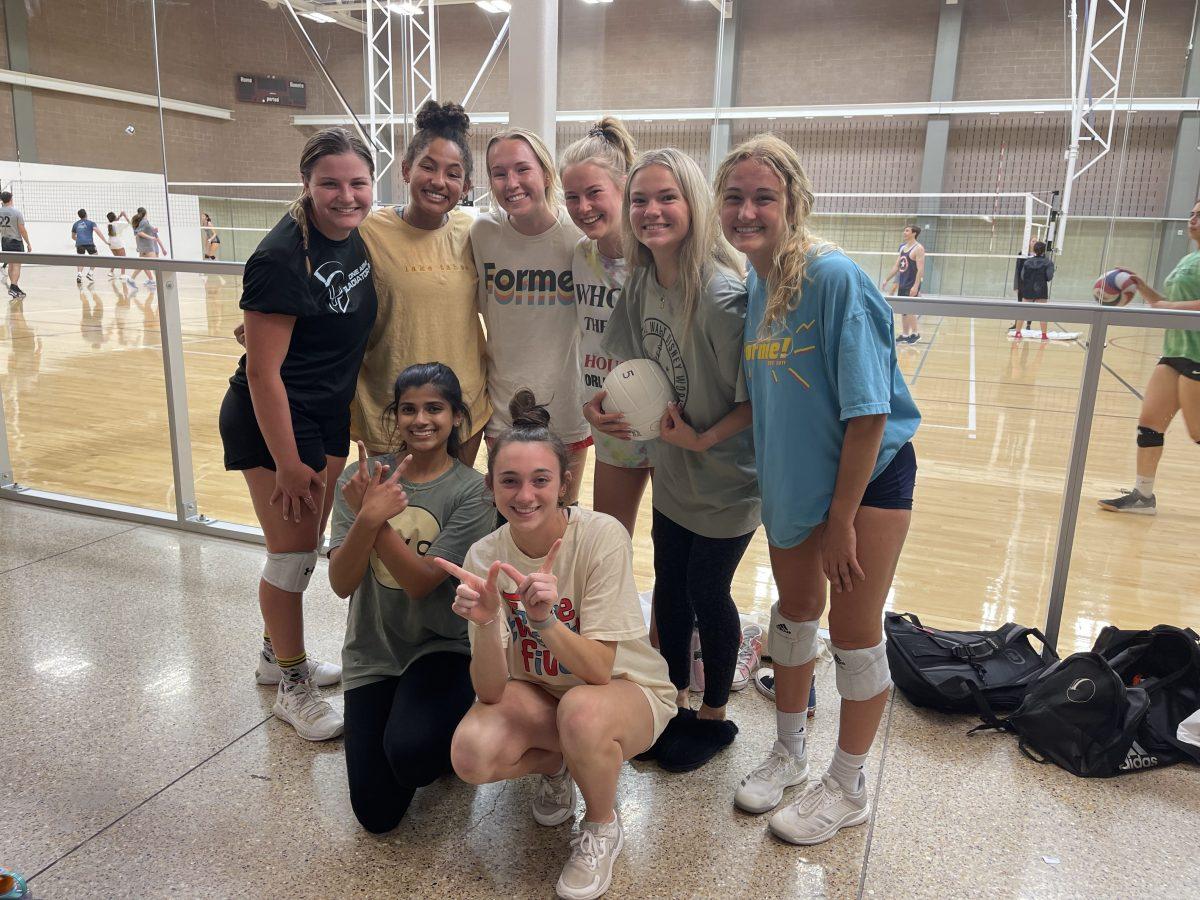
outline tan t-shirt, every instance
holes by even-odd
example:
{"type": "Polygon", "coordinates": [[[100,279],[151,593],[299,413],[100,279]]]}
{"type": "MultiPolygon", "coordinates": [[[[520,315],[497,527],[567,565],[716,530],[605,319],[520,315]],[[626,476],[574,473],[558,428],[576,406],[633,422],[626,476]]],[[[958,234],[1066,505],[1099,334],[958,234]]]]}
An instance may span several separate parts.
{"type": "MultiPolygon", "coordinates": [[[[573,506],[564,512],[570,517],[553,568],[562,597],[554,612],[561,622],[576,633],[595,640],[617,642],[612,677],[628,679],[644,689],[653,711],[656,737],[675,713],[676,690],[670,681],[666,662],[650,644],[632,572],[632,545],[627,531],[613,516],[573,506]]],[[[528,624],[527,614],[513,591],[515,585],[502,573],[499,584],[504,600],[508,628],[501,631],[511,678],[539,684],[558,698],[585,681],[566,670],[528,624]]],[[[472,545],[462,567],[486,579],[491,564],[497,560],[508,563],[524,574],[533,573],[545,560],[529,558],[516,547],[507,524],[472,545]]],[[[477,636],[477,628],[472,622],[467,629],[473,646],[477,636]]]]}
{"type": "Polygon", "coordinates": [[[472,420],[471,435],[483,428],[492,414],[486,387],[486,344],[477,305],[477,277],[469,241],[472,216],[463,210],[452,210],[444,227],[428,232],[405,223],[394,206],[375,210],[358,228],[370,256],[378,300],[378,314],[368,342],[352,407],[352,436],[363,440],[372,454],[394,450],[391,423],[382,421],[383,409],[392,402],[395,377],[405,368],[416,363],[439,361],[452,368],[459,379],[472,420]]]}
{"type": "Polygon", "coordinates": [[[488,389],[495,411],[486,435],[495,439],[511,422],[507,405],[522,387],[533,391],[537,400],[546,405],[551,416],[551,428],[569,445],[589,438],[591,429],[582,414],[580,335],[576,318],[572,268],[573,250],[581,235],[563,210],[554,225],[541,235],[527,236],[518,232],[501,209],[481,215],[472,223],[471,244],[479,281],[479,302],[487,330],[489,362],[488,389]]]}

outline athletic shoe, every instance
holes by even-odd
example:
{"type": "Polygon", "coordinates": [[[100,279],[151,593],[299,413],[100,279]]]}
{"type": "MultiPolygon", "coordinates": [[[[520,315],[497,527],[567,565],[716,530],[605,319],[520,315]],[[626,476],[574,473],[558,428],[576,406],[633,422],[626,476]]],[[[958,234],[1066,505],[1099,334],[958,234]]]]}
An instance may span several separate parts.
{"type": "Polygon", "coordinates": [[[1135,489],[1123,493],[1120,497],[1098,501],[1098,505],[1103,509],[1111,511],[1153,516],[1156,515],[1156,496],[1152,494],[1148,498],[1135,489]]]}
{"type": "Polygon", "coordinates": [[[86,277],[89,282],[94,282],[94,277],[93,273],[90,271],[86,273],[86,277]]]}
{"type": "Polygon", "coordinates": [[[1049,339],[1047,332],[1042,332],[1041,335],[1041,340],[1044,341],[1048,341],[1049,339]]]}
{"type": "Polygon", "coordinates": [[[920,333],[914,333],[909,336],[908,341],[911,344],[915,344],[919,342],[921,336],[920,333]]]}
{"type": "Polygon", "coordinates": [[[28,295],[16,285],[11,285],[11,291],[15,292],[16,296],[19,298],[24,298],[28,295]]]}
{"type": "Polygon", "coordinates": [[[156,286],[156,282],[152,279],[151,279],[144,282],[142,283],[146,286],[156,286]]]}
{"type": "Polygon", "coordinates": [[[742,635],[734,678],[731,687],[731,691],[741,691],[749,685],[752,676],[760,661],[760,656],[764,631],[760,625],[753,623],[742,626],[742,635]]]}
{"type": "Polygon", "coordinates": [[[790,843],[802,845],[820,844],[832,838],[841,828],[859,825],[867,821],[870,813],[870,806],[865,787],[856,794],[847,793],[831,775],[825,773],[819,781],[811,783],[799,799],[773,815],[769,821],[770,830],[778,837],[790,843]]]}
{"type": "Polygon", "coordinates": [[[76,280],[77,285],[81,285],[82,283],[82,276],[78,274],[77,273],[76,280]]]}
{"type": "Polygon", "coordinates": [[[531,804],[532,815],[537,823],[546,826],[555,826],[573,819],[576,806],[576,787],[570,772],[564,767],[562,773],[554,776],[540,776],[539,785],[531,804]]]}
{"type": "Polygon", "coordinates": [[[589,822],[582,823],[579,833],[571,842],[571,854],[563,869],[556,886],[557,896],[566,900],[592,900],[601,896],[608,890],[611,882],[613,865],[623,847],[623,829],[618,812],[613,822],[601,824],[589,822]]]}
{"type": "Polygon", "coordinates": [[[334,738],[343,733],[343,719],[322,696],[320,690],[311,679],[292,685],[280,682],[273,711],[276,717],[292,725],[301,737],[310,741],[322,741],[334,738]]]}
{"type": "MultiPolygon", "coordinates": [[[[336,685],[341,681],[342,667],[333,663],[321,661],[309,655],[308,659],[309,669],[309,677],[320,687],[326,687],[336,685]]],[[[282,673],[277,663],[267,661],[260,652],[258,665],[255,674],[257,683],[263,685],[278,685],[282,679],[282,673]]]]}
{"type": "Polygon", "coordinates": [[[705,688],[705,679],[700,640],[698,630],[694,629],[691,640],[690,650],[691,660],[690,679],[689,690],[694,693],[703,693],[705,688]]]}
{"type": "MultiPolygon", "coordinates": [[[[760,667],[753,678],[756,689],[774,703],[775,697],[775,681],[773,669],[768,667],[760,667]]],[[[810,688],[807,710],[807,718],[813,718],[816,712],[817,698],[814,680],[810,688]]]]}
{"type": "Polygon", "coordinates": [[[1023,339],[1023,330],[1013,330],[1012,335],[1015,340],[1019,340],[1023,339]]]}
{"type": "Polygon", "coordinates": [[[137,286],[136,280],[131,276],[126,276],[125,279],[131,286],[137,286]]]}
{"type": "Polygon", "coordinates": [[[807,756],[800,758],[793,756],[783,743],[777,740],[766,758],[742,780],[735,794],[734,802],[737,807],[752,814],[760,814],[775,808],[782,801],[785,789],[808,781],[809,771],[807,756]]]}

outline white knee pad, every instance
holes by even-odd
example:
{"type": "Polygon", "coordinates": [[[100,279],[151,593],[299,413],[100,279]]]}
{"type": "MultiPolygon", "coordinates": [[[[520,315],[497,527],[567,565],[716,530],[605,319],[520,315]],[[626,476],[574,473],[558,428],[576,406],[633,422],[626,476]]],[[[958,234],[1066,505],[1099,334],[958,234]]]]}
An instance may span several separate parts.
{"type": "Polygon", "coordinates": [[[818,620],[799,622],[789,620],[781,614],[777,601],[771,608],[771,621],[767,644],[768,652],[775,664],[785,666],[798,666],[805,665],[820,654],[820,640],[818,634],[818,620]]]}
{"type": "Polygon", "coordinates": [[[296,593],[302,593],[307,587],[315,570],[318,557],[318,553],[314,550],[306,552],[301,551],[280,553],[269,552],[261,575],[264,581],[284,591],[296,593]]]}
{"type": "Polygon", "coordinates": [[[876,645],[861,649],[845,649],[834,646],[833,653],[836,666],[836,687],[841,697],[853,701],[864,701],[875,697],[892,686],[884,641],[876,645]]]}

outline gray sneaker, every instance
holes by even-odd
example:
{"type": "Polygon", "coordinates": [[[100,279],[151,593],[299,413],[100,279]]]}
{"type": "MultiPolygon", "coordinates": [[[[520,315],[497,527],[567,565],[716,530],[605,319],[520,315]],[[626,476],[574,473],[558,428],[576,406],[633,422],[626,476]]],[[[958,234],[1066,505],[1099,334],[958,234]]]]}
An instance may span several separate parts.
{"type": "Polygon", "coordinates": [[[539,776],[539,783],[537,791],[531,803],[531,809],[535,821],[544,826],[556,826],[574,818],[576,803],[576,786],[568,770],[564,767],[563,773],[555,776],[539,776]]]}
{"type": "Polygon", "coordinates": [[[563,869],[556,886],[557,896],[566,900],[592,900],[601,896],[608,890],[611,882],[613,865],[623,846],[623,830],[618,813],[613,822],[602,824],[583,822],[579,832],[571,842],[571,854],[563,869]]]}
{"type": "Polygon", "coordinates": [[[1105,510],[1151,516],[1156,515],[1156,498],[1153,494],[1147,498],[1135,489],[1124,493],[1119,497],[1113,499],[1099,500],[1098,505],[1105,510]]]}

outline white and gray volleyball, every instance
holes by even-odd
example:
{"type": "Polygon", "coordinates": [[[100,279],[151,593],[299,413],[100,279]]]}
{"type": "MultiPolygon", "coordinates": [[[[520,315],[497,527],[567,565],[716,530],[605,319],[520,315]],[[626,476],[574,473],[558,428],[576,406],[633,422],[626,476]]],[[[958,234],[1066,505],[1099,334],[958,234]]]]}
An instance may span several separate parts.
{"type": "Polygon", "coordinates": [[[602,406],[606,413],[618,412],[624,415],[626,423],[632,428],[634,440],[647,440],[659,436],[661,420],[669,403],[676,399],[674,392],[664,372],[654,361],[646,359],[632,359],[615,367],[606,377],[603,386],[607,394],[602,406]]]}

